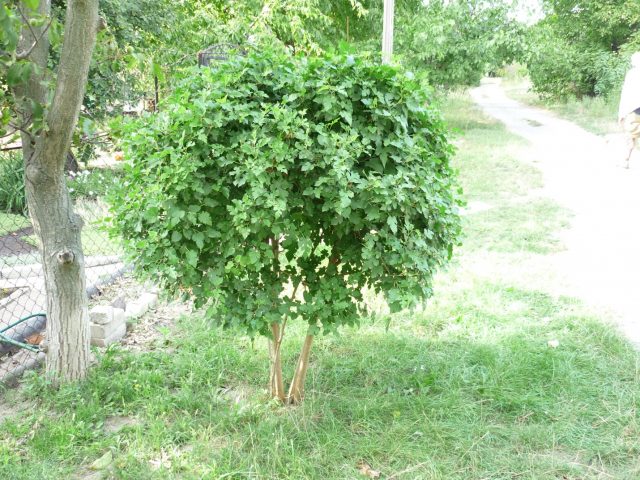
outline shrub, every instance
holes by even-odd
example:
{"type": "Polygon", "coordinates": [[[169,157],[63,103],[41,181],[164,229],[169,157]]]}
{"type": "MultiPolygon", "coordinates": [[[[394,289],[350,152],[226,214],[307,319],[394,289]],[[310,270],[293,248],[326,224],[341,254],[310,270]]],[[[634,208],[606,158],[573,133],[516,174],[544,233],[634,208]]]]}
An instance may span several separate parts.
{"type": "Polygon", "coordinates": [[[4,154],[0,155],[0,210],[8,213],[25,214],[27,210],[25,189],[24,182],[24,167],[22,155],[14,152],[4,154]]]}
{"type": "Polygon", "coordinates": [[[385,295],[392,310],[410,307],[432,295],[432,275],[449,259],[459,234],[457,188],[449,163],[451,151],[439,113],[431,106],[428,94],[405,72],[349,56],[304,58],[265,53],[232,59],[211,69],[191,70],[156,114],[125,125],[125,179],[111,197],[114,229],[141,270],[174,292],[188,292],[200,307],[209,301],[208,315],[227,326],[239,325],[250,335],[261,334],[272,338],[272,394],[285,400],[279,365],[279,348],[287,318],[301,318],[309,324],[308,334],[289,396],[292,402],[300,401],[310,344],[317,331],[332,332],[340,325],[355,325],[363,312],[362,291],[364,287],[385,295]]]}
{"type": "Polygon", "coordinates": [[[640,23],[640,3],[636,0],[617,0],[613,1],[587,0],[578,9],[574,3],[556,0],[545,3],[547,13],[541,21],[529,28],[527,46],[526,61],[535,90],[544,95],[554,97],[610,96],[618,94],[629,65],[628,59],[640,43],[640,37],[637,27],[640,23]]]}

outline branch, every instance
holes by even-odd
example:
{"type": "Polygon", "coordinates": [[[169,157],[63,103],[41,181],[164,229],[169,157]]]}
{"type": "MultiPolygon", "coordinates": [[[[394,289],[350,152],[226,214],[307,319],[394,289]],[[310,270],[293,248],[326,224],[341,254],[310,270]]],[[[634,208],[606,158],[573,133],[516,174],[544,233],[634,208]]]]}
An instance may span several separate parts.
{"type": "MultiPolygon", "coordinates": [[[[16,54],[16,60],[23,60],[29,57],[29,56],[33,51],[37,45],[42,39],[48,30],[52,23],[53,18],[50,18],[48,23],[42,31],[39,37],[35,39],[33,43],[25,52],[21,52],[16,54]]],[[[25,18],[29,27],[33,35],[34,33],[27,21],[25,18]]],[[[34,37],[35,38],[35,34],[34,37]]]]}
{"type": "Polygon", "coordinates": [[[77,122],[86,86],[91,59],[99,24],[98,19],[98,0],[68,0],[67,8],[64,39],[60,56],[55,93],[47,116],[48,140],[44,161],[48,164],[46,168],[63,169],[66,153],[70,147],[73,131],[77,122]]]}
{"type": "Polygon", "coordinates": [[[9,126],[14,129],[11,133],[2,138],[8,137],[15,134],[16,132],[20,132],[26,135],[30,138],[32,138],[33,134],[29,131],[29,127],[33,121],[31,115],[25,115],[25,120],[23,124],[19,125],[9,121],[9,126]]]}
{"type": "Polygon", "coordinates": [[[36,33],[31,26],[29,19],[26,16],[22,10],[20,1],[19,3],[18,1],[17,8],[18,12],[19,12],[23,22],[23,24],[27,25],[28,29],[29,29],[34,40],[38,37],[36,33]]]}
{"type": "Polygon", "coordinates": [[[20,145],[16,146],[6,147],[0,148],[0,152],[2,152],[18,150],[22,149],[22,145],[20,145]]]}

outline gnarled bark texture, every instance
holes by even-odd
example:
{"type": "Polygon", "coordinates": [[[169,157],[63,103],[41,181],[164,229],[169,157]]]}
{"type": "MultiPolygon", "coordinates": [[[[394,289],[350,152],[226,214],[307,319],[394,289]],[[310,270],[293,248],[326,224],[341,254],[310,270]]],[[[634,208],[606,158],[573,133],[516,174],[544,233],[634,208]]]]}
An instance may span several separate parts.
{"type": "MultiPolygon", "coordinates": [[[[65,181],[64,166],[86,87],[88,72],[98,26],[98,0],[68,0],[67,7],[64,38],[53,98],[48,108],[43,129],[34,133],[34,127],[22,133],[26,191],[30,216],[40,242],[47,297],[47,337],[48,345],[46,371],[55,383],[83,379],[89,363],[89,329],[83,252],[80,237],[82,221],[74,212],[65,181]]],[[[48,92],[43,83],[48,58],[49,46],[45,38],[40,38],[43,27],[25,27],[22,32],[19,48],[25,50],[39,39],[29,58],[40,67],[40,73],[34,76],[22,91],[17,91],[15,95],[46,106],[48,92]]],[[[50,14],[50,0],[40,0],[39,13],[50,14]]],[[[32,116],[31,103],[24,100],[22,111],[26,120],[32,116]]],[[[23,11],[29,11],[23,4],[23,11]]]]}

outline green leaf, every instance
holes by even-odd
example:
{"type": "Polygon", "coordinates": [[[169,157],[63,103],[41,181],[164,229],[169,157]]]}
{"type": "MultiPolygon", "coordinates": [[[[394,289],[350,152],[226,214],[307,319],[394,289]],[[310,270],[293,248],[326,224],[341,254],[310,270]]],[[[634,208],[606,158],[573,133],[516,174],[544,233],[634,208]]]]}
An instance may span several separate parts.
{"type": "Polygon", "coordinates": [[[212,221],[211,216],[208,212],[204,212],[204,211],[199,213],[198,218],[200,222],[201,223],[205,225],[212,226],[212,221]]]}
{"type": "Polygon", "coordinates": [[[198,262],[198,256],[197,252],[193,251],[189,250],[191,251],[187,251],[186,256],[187,263],[193,267],[196,267],[198,262]]]}
{"type": "Polygon", "coordinates": [[[152,62],[152,66],[151,68],[153,76],[157,78],[161,82],[165,81],[165,77],[164,72],[161,65],[155,61],[152,62]]]}
{"type": "Polygon", "coordinates": [[[196,232],[192,234],[192,239],[196,244],[200,250],[202,250],[204,246],[205,235],[201,232],[196,232]]]}
{"type": "Polygon", "coordinates": [[[451,155],[445,128],[428,92],[394,66],[382,66],[359,56],[298,57],[260,50],[216,63],[215,68],[185,69],[183,79],[172,84],[159,113],[119,124],[126,160],[124,180],[114,188],[111,205],[116,232],[125,239],[127,251],[138,258],[146,275],[163,279],[171,291],[190,292],[199,305],[216,301],[216,319],[222,324],[234,323],[250,335],[268,335],[271,323],[288,314],[313,326],[314,331],[334,332],[342,325],[358,324],[363,288],[368,285],[387,297],[394,310],[406,307],[431,295],[432,277],[459,239],[458,188],[449,162],[451,155]],[[287,294],[303,280],[304,302],[292,301],[287,294]],[[158,207],[158,214],[150,215],[152,207],[158,207]]]}
{"type": "Polygon", "coordinates": [[[392,232],[395,234],[397,233],[397,220],[395,216],[389,216],[387,219],[387,223],[392,232]]]}
{"type": "Polygon", "coordinates": [[[7,69],[6,76],[7,85],[10,87],[15,87],[19,85],[23,84],[27,82],[30,76],[32,70],[28,62],[17,62],[12,65],[7,69]]]}

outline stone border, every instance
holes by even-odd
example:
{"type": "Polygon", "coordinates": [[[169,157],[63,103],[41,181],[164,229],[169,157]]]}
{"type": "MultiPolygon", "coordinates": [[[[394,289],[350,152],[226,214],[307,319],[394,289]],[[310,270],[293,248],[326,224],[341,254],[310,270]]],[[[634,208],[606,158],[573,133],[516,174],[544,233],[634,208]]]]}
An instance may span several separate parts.
{"type": "Polygon", "coordinates": [[[135,323],[135,321],[157,305],[158,299],[158,295],[156,292],[148,291],[143,293],[138,299],[123,304],[123,299],[118,299],[114,302],[119,305],[100,305],[92,308],[89,313],[91,334],[91,344],[95,346],[106,347],[121,340],[126,333],[128,325],[135,323]]]}

